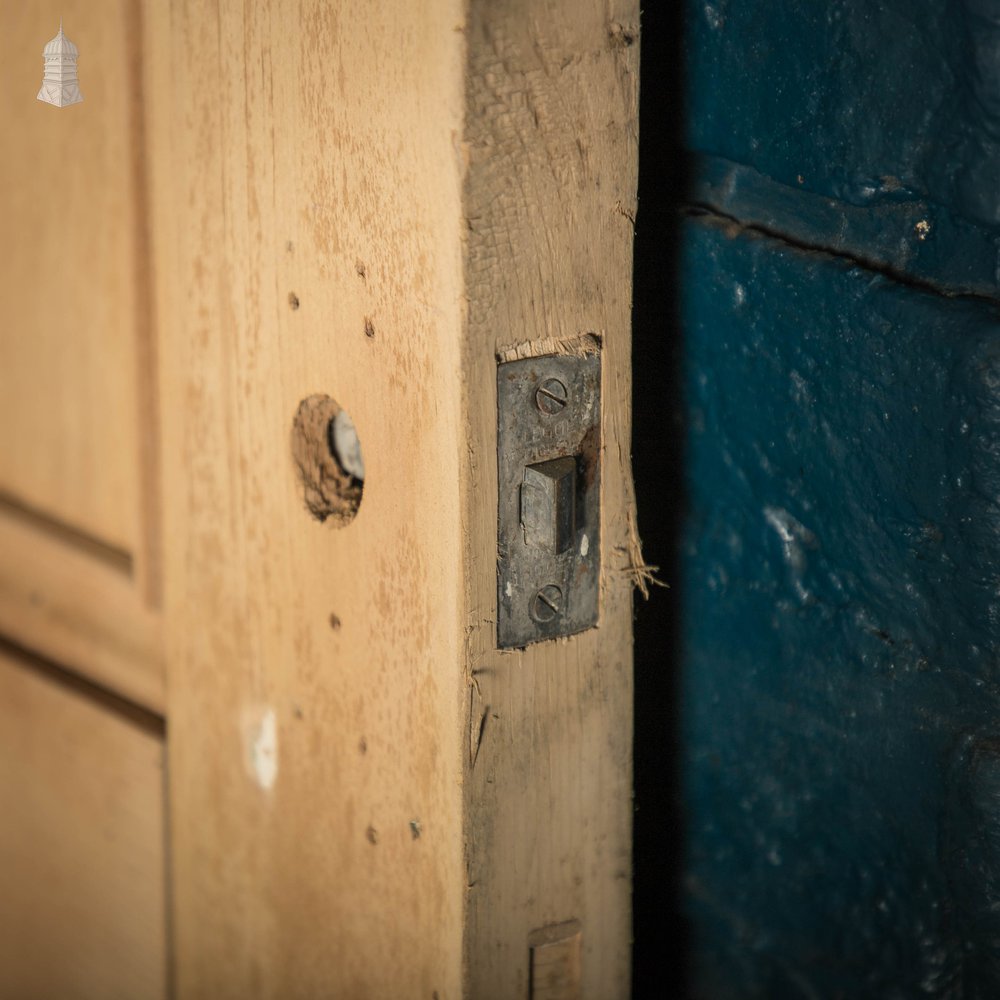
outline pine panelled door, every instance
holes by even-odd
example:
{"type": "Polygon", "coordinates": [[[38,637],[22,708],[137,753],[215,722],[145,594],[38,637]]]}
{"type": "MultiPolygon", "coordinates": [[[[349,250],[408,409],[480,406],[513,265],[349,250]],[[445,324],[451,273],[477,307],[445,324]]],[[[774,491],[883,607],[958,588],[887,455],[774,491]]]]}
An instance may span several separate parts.
{"type": "Polygon", "coordinates": [[[0,999],[73,998],[610,998],[628,995],[631,927],[632,591],[639,570],[630,464],[631,278],[637,168],[638,0],[399,0],[362,4],[336,0],[0,0],[0,825],[0,999]],[[537,580],[521,574],[516,609],[498,589],[498,369],[514,357],[531,389],[504,417],[537,428],[524,466],[561,470],[558,552],[540,523],[537,580]],[[571,391],[551,414],[533,401],[538,371],[582,357],[601,386],[584,441],[573,436],[584,402],[571,391]],[[511,644],[498,637],[515,610],[527,631],[511,644]],[[531,600],[561,591],[545,627],[531,600]],[[594,613],[580,611],[583,565],[594,613]]]}

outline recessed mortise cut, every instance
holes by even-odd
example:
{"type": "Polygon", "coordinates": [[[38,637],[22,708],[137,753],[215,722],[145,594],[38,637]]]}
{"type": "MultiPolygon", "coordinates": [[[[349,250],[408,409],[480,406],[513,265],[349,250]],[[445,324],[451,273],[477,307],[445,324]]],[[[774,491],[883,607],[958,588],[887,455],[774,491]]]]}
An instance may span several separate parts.
{"type": "Polygon", "coordinates": [[[354,519],[361,501],[365,474],[360,442],[352,420],[334,399],[326,395],[316,394],[301,401],[293,422],[292,453],[303,487],[306,508],[314,518],[322,522],[328,521],[335,526],[344,526],[354,519]]]}
{"type": "Polygon", "coordinates": [[[573,543],[576,531],[577,458],[566,456],[527,466],[521,487],[521,523],[527,544],[542,547],[555,554],[565,552],[573,543]]]}
{"type": "Polygon", "coordinates": [[[582,994],[582,925],[578,920],[573,920],[565,923],[542,928],[529,935],[530,961],[530,976],[529,995],[532,1000],[579,1000],[582,994]]]}

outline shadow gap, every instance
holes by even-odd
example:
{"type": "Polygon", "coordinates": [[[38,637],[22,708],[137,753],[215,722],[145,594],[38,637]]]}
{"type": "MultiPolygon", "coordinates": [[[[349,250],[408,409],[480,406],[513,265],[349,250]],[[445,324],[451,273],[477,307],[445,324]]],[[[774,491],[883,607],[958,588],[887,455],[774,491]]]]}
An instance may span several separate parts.
{"type": "Polygon", "coordinates": [[[659,567],[658,578],[671,588],[653,588],[648,601],[636,596],[634,632],[635,638],[634,855],[632,997],[687,997],[690,991],[690,934],[683,915],[684,821],[681,792],[681,595],[679,540],[685,509],[684,476],[683,346],[679,276],[681,247],[679,211],[689,196],[690,176],[684,151],[685,123],[684,5],[658,3],[643,11],[641,35],[639,177],[635,243],[633,326],[633,458],[640,530],[646,561],[659,567]]]}

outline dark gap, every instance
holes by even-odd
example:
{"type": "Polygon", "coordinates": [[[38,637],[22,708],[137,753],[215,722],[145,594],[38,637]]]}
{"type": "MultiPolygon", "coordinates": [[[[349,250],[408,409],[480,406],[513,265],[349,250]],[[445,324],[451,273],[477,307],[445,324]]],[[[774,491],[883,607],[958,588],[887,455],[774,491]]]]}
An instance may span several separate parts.
{"type": "Polygon", "coordinates": [[[634,632],[635,637],[634,854],[632,995],[636,998],[685,997],[689,991],[689,937],[681,901],[684,855],[684,820],[681,791],[681,615],[682,581],[679,576],[679,539],[685,503],[683,482],[684,432],[682,377],[683,346],[678,276],[680,261],[680,209],[688,199],[689,179],[684,148],[684,5],[679,3],[650,4],[642,13],[638,206],[635,241],[633,331],[633,454],[639,526],[646,562],[659,567],[658,577],[671,589],[653,588],[648,601],[636,596],[634,632]]]}
{"type": "Polygon", "coordinates": [[[157,713],[126,698],[19,644],[0,636],[0,653],[17,666],[43,676],[46,680],[111,712],[142,730],[163,739],[166,733],[165,719],[157,713]]]}
{"type": "Polygon", "coordinates": [[[7,494],[0,493],[0,515],[19,522],[35,531],[40,531],[79,550],[86,555],[98,560],[130,578],[133,574],[133,559],[131,553],[103,541],[84,531],[66,524],[55,517],[39,510],[7,494]]]}

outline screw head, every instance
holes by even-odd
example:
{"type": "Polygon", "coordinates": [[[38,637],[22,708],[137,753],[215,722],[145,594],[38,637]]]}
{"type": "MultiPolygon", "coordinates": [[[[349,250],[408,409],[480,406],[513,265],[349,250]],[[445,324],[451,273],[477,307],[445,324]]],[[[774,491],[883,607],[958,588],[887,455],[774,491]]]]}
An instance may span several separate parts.
{"type": "Polygon", "coordinates": [[[543,381],[536,390],[535,397],[536,407],[544,414],[553,415],[563,410],[567,406],[568,396],[566,386],[557,378],[548,378],[543,381]]]}
{"type": "Polygon", "coordinates": [[[530,610],[531,617],[541,625],[555,620],[562,612],[563,596],[561,589],[554,585],[547,585],[540,589],[532,600],[530,610]]]}

